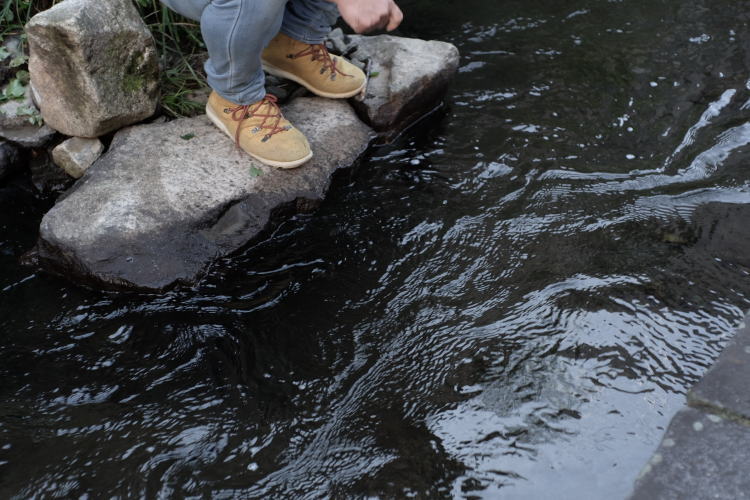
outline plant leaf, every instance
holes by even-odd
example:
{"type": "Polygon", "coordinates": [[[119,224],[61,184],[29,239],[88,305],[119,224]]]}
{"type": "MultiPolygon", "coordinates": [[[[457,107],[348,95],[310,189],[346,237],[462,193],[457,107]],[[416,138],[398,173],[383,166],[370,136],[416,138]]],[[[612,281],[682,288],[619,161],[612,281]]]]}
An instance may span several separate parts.
{"type": "Polygon", "coordinates": [[[8,99],[19,99],[23,98],[26,92],[26,87],[18,78],[14,78],[16,79],[11,80],[7,87],[3,91],[4,96],[8,99]]]}
{"type": "Polygon", "coordinates": [[[23,54],[19,54],[12,59],[9,64],[9,67],[12,68],[18,67],[24,65],[28,61],[28,57],[25,54],[21,53],[23,54]]]}

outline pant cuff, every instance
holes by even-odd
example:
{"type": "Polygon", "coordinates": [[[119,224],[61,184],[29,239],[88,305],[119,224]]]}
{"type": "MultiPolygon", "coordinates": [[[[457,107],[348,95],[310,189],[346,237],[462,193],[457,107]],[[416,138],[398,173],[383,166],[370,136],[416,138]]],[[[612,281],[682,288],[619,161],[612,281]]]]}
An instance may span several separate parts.
{"type": "Polygon", "coordinates": [[[302,33],[294,31],[284,27],[282,27],[280,31],[286,35],[300,42],[308,44],[322,44],[327,38],[330,32],[313,34],[308,32],[302,33]]]}

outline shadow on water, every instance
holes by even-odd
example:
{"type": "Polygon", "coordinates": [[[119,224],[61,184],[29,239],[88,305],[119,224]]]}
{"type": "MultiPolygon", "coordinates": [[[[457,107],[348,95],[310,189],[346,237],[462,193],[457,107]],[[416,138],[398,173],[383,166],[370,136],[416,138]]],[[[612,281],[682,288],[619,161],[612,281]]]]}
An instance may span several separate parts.
{"type": "Polygon", "coordinates": [[[157,297],[97,293],[18,267],[15,259],[32,244],[46,202],[36,201],[21,179],[0,191],[0,263],[0,494],[4,496],[109,494],[123,496],[291,497],[415,496],[539,498],[623,498],[689,388],[712,362],[748,307],[750,260],[745,225],[750,215],[750,89],[748,67],[749,1],[531,0],[440,2],[406,0],[404,35],[446,39],[462,49],[462,65],[443,114],[431,117],[391,145],[375,148],[359,166],[338,175],[327,199],[317,213],[290,218],[236,256],[218,263],[198,287],[157,297]]]}

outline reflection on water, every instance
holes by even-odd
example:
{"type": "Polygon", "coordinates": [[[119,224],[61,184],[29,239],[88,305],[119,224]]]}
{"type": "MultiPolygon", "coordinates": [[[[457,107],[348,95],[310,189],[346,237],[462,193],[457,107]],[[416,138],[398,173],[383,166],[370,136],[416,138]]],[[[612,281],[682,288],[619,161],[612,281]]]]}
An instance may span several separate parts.
{"type": "Polygon", "coordinates": [[[445,112],[422,123],[393,145],[375,149],[358,168],[340,174],[320,211],[281,223],[241,254],[218,264],[198,287],[160,297],[99,294],[16,266],[16,258],[33,243],[35,227],[47,204],[34,200],[21,180],[1,189],[0,293],[0,496],[79,495],[258,497],[437,496],[531,498],[623,498],[672,415],[683,404],[685,392],[712,362],[748,305],[750,260],[743,225],[750,213],[750,91],[747,48],[750,1],[613,0],[462,2],[409,1],[404,34],[453,41],[464,57],[445,112]]]}

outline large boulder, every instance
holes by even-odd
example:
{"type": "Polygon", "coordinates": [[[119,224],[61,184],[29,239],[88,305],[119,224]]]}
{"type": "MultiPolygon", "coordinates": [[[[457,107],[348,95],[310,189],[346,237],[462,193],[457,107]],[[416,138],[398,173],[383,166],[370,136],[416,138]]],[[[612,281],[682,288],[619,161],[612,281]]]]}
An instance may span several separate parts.
{"type": "Polygon", "coordinates": [[[349,36],[349,44],[358,46],[354,57],[361,59],[370,59],[372,73],[364,100],[353,99],[352,103],[365,121],[372,125],[377,131],[385,131],[402,128],[424,114],[438,104],[458,67],[459,61],[459,50],[450,43],[398,37],[387,35],[377,36],[349,36]]]}
{"type": "Polygon", "coordinates": [[[176,120],[168,123],[135,126],[120,131],[114,138],[110,148],[56,204],[42,221],[38,249],[39,262],[48,269],[68,275],[73,274],[93,284],[113,288],[130,288],[158,291],[180,282],[193,283],[211,262],[240,248],[265,227],[274,209],[307,200],[322,200],[334,170],[351,165],[366,148],[373,134],[346,103],[314,98],[294,100],[283,112],[308,136],[315,154],[311,162],[295,170],[274,169],[254,162],[203,116],[176,120]]]}
{"type": "Polygon", "coordinates": [[[66,0],[34,16],[26,26],[30,51],[29,70],[38,105],[46,123],[67,136],[96,137],[142,120],[154,113],[158,100],[158,61],[154,40],[135,8],[131,0],[66,0]]]}

